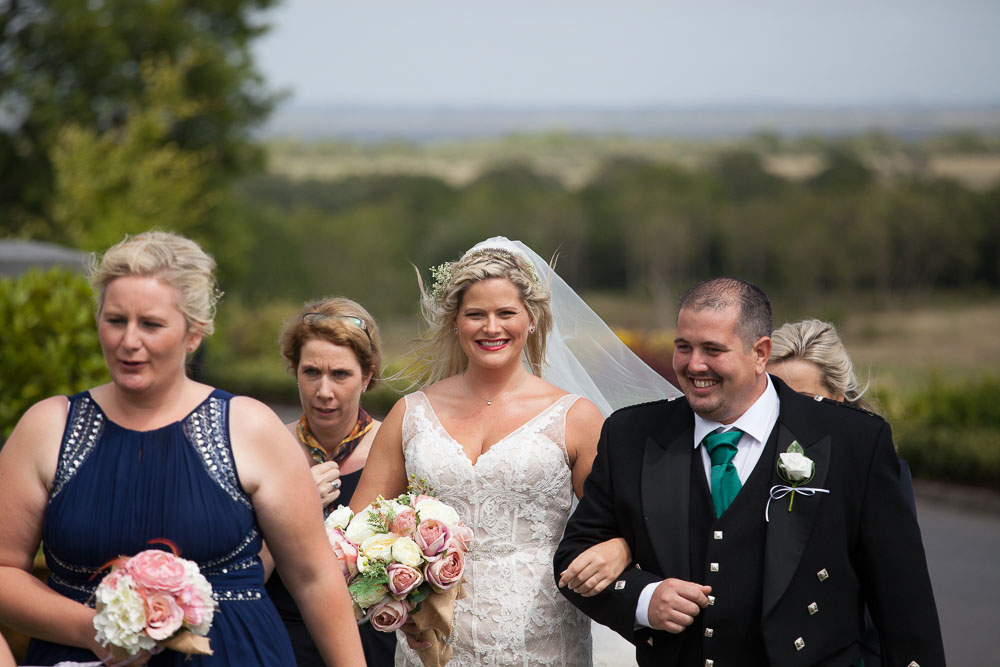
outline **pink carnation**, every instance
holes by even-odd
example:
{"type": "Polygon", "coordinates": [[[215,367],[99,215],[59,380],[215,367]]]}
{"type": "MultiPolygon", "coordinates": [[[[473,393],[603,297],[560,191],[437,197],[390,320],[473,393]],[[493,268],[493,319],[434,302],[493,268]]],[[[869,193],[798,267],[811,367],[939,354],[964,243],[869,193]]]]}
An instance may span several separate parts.
{"type": "Polygon", "coordinates": [[[155,549],[151,549],[140,552],[126,562],[124,568],[133,578],[138,586],[152,591],[161,591],[173,593],[177,593],[186,586],[186,571],[180,559],[169,553],[155,549]]]}

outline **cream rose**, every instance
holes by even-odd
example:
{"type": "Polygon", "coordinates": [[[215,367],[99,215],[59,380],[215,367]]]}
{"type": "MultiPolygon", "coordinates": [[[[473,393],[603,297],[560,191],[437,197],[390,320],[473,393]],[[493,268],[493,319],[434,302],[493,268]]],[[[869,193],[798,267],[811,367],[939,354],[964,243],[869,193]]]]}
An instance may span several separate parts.
{"type": "Polygon", "coordinates": [[[424,560],[422,552],[420,548],[414,540],[406,536],[397,538],[392,546],[391,551],[392,559],[397,562],[412,567],[418,567],[424,560]]]}
{"type": "Polygon", "coordinates": [[[352,518],[344,532],[346,538],[355,544],[361,545],[367,539],[377,534],[375,530],[369,525],[368,516],[374,513],[371,507],[367,507],[352,518]]]}
{"type": "Polygon", "coordinates": [[[416,503],[414,507],[421,522],[430,519],[435,519],[441,521],[450,528],[456,526],[459,522],[459,517],[457,512],[451,507],[434,498],[426,498],[416,503]]]}
{"type": "Polygon", "coordinates": [[[354,516],[353,511],[347,506],[340,505],[326,518],[325,522],[326,528],[334,528],[342,530],[346,529],[354,516]]]}
{"type": "Polygon", "coordinates": [[[388,562],[392,560],[392,550],[394,542],[397,540],[398,536],[391,533],[381,533],[368,538],[361,543],[360,548],[360,552],[366,557],[371,560],[379,560],[384,562],[388,562]]]}

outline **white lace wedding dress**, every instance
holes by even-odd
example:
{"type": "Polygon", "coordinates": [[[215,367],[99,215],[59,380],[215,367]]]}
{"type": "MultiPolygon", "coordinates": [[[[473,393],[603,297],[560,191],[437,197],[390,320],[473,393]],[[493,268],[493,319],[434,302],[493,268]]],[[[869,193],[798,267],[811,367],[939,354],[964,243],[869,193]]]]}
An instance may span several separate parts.
{"type": "MultiPolygon", "coordinates": [[[[579,396],[566,395],[488,449],[473,465],[459,444],[444,429],[422,391],[406,396],[406,410],[401,431],[407,474],[426,479],[441,500],[453,506],[476,533],[466,566],[466,598],[456,603],[452,666],[539,665],[582,667],[592,665],[590,621],[557,592],[552,573],[552,558],[571,509],[573,494],[565,443],[566,414],[579,396]]],[[[422,663],[401,636],[394,664],[418,666],[422,663]]]]}

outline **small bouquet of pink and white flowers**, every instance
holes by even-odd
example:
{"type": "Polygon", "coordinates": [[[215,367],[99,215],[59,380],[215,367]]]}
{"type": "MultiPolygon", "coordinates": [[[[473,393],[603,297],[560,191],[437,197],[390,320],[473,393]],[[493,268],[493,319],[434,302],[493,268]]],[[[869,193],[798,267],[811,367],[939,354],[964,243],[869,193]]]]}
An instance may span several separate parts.
{"type": "Polygon", "coordinates": [[[97,614],[92,621],[97,632],[96,639],[104,646],[112,645],[121,648],[133,656],[143,650],[154,652],[167,648],[188,654],[213,654],[207,636],[217,604],[213,598],[211,586],[194,562],[179,557],[177,547],[169,541],[157,539],[149,542],[167,544],[172,552],[155,549],[145,550],[131,557],[121,557],[111,562],[112,571],[102,579],[95,592],[97,614]]]}
{"type": "Polygon", "coordinates": [[[454,508],[431,496],[421,493],[407,493],[390,500],[380,497],[355,516],[348,507],[340,506],[326,518],[327,533],[345,576],[359,622],[368,621],[377,631],[392,632],[401,627],[421,603],[433,593],[443,593],[460,585],[464,574],[466,554],[472,539],[472,530],[463,524],[454,508]]]}

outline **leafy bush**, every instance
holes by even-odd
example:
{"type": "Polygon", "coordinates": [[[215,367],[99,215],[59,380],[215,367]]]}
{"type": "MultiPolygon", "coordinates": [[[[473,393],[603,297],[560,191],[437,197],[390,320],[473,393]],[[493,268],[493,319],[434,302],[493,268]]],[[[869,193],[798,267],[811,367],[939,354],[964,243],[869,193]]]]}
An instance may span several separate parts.
{"type": "Polygon", "coordinates": [[[72,394],[108,381],[108,373],[100,347],[93,312],[91,290],[84,276],[64,269],[54,269],[44,272],[33,270],[17,277],[0,279],[0,355],[3,379],[0,383],[0,436],[5,440],[24,411],[34,403],[51,395],[72,394]]]}
{"type": "Polygon", "coordinates": [[[1000,392],[1000,381],[988,377],[963,384],[946,384],[938,378],[933,378],[928,388],[916,394],[908,401],[902,418],[893,420],[899,454],[909,462],[916,476],[941,480],[996,487],[1000,482],[1000,401],[996,400],[1000,392]]]}

